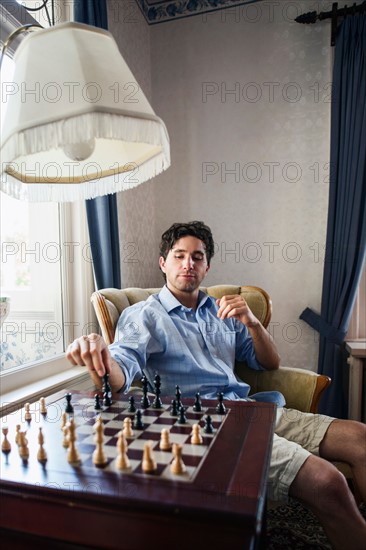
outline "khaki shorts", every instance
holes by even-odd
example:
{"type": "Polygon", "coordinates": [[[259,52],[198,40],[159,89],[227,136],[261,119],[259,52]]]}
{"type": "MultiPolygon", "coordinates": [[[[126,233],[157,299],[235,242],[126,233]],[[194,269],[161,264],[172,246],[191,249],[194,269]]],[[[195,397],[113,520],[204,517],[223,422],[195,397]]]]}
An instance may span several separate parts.
{"type": "Polygon", "coordinates": [[[319,447],[333,418],[328,416],[317,414],[305,413],[292,409],[288,409],[284,408],[278,418],[276,425],[269,471],[268,488],[268,498],[271,500],[288,502],[288,497],[289,489],[301,467],[311,454],[319,456],[319,447]]]}

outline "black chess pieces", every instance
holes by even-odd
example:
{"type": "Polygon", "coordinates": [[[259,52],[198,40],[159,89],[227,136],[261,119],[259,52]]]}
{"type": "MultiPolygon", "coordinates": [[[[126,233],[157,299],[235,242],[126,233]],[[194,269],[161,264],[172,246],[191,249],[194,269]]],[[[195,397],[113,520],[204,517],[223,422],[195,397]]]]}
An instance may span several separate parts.
{"type": "Polygon", "coordinates": [[[142,385],[143,395],[141,399],[141,407],[144,409],[148,408],[150,405],[150,401],[148,395],[148,381],[145,375],[141,380],[142,385]]]}
{"type": "Polygon", "coordinates": [[[134,428],[138,430],[143,430],[144,426],[144,424],[142,420],[142,413],[140,409],[139,408],[136,412],[134,420],[134,428]]]}
{"type": "Polygon", "coordinates": [[[162,408],[163,406],[162,402],[160,398],[161,390],[161,379],[159,375],[160,374],[156,374],[154,380],[154,385],[155,397],[152,406],[153,408],[158,409],[162,408]]]}
{"type": "Polygon", "coordinates": [[[127,410],[127,412],[132,413],[136,412],[136,409],[134,396],[130,396],[129,399],[129,406],[127,410]]]}
{"type": "Polygon", "coordinates": [[[65,396],[66,402],[65,412],[68,414],[72,414],[74,413],[74,409],[71,403],[72,395],[71,393],[67,393],[65,396]]]}
{"type": "Polygon", "coordinates": [[[176,392],[175,394],[176,398],[177,410],[179,410],[180,409],[182,405],[181,398],[181,391],[179,385],[177,385],[176,388],[176,392]]]}
{"type": "Polygon", "coordinates": [[[216,412],[219,414],[225,414],[226,412],[226,408],[223,402],[224,396],[223,392],[219,392],[218,395],[218,403],[216,407],[216,412]]]}
{"type": "Polygon", "coordinates": [[[185,413],[185,409],[182,404],[179,410],[179,415],[178,424],[186,424],[187,422],[187,418],[185,413]]]}
{"type": "Polygon", "coordinates": [[[111,387],[109,383],[109,377],[108,373],[105,373],[103,377],[103,404],[105,407],[109,407],[112,403],[112,394],[111,387]]]}
{"type": "Polygon", "coordinates": [[[196,412],[201,412],[202,410],[202,405],[200,397],[200,393],[198,392],[197,392],[195,397],[195,401],[193,406],[193,410],[196,412]]]}
{"type": "Polygon", "coordinates": [[[177,403],[175,399],[174,398],[171,402],[170,415],[173,416],[178,416],[178,412],[177,403]]]}
{"type": "Polygon", "coordinates": [[[212,434],[214,430],[213,428],[212,419],[210,415],[207,415],[205,418],[205,424],[203,430],[204,433],[208,434],[212,434]]]}
{"type": "Polygon", "coordinates": [[[95,394],[94,399],[94,409],[98,411],[102,409],[100,402],[100,396],[99,394],[95,394]]]}

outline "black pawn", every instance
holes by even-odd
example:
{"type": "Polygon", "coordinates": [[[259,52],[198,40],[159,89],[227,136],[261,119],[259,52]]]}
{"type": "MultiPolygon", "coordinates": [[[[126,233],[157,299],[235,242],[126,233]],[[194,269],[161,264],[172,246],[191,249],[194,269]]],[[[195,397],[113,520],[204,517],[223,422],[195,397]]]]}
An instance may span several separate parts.
{"type": "Polygon", "coordinates": [[[221,391],[218,395],[218,403],[216,407],[216,412],[219,414],[225,414],[226,412],[226,408],[223,402],[224,397],[222,392],[221,391]]]}
{"type": "Polygon", "coordinates": [[[207,415],[205,418],[205,424],[203,430],[203,432],[208,434],[212,434],[214,430],[213,428],[212,419],[210,415],[207,415]]]}
{"type": "Polygon", "coordinates": [[[176,389],[176,394],[175,392],[177,407],[178,411],[182,406],[181,397],[181,391],[179,386],[177,384],[176,389]]]}
{"type": "Polygon", "coordinates": [[[144,424],[142,420],[142,413],[140,409],[138,409],[135,416],[134,424],[134,428],[138,430],[143,430],[144,426],[144,424]]]}
{"type": "Polygon", "coordinates": [[[198,392],[195,397],[196,397],[195,402],[193,406],[193,410],[196,412],[201,412],[202,410],[202,405],[200,397],[200,393],[198,392]]]}
{"type": "Polygon", "coordinates": [[[111,387],[109,383],[109,376],[107,372],[103,377],[103,404],[105,407],[109,407],[112,403],[112,394],[111,387]]]}
{"type": "Polygon", "coordinates": [[[142,383],[143,395],[141,399],[141,406],[143,409],[147,409],[150,405],[150,401],[148,395],[148,381],[146,377],[144,376],[141,380],[142,383]]]}
{"type": "Polygon", "coordinates": [[[163,407],[162,402],[160,398],[161,390],[160,391],[161,384],[161,380],[159,375],[157,374],[154,379],[155,395],[154,401],[153,402],[152,407],[156,409],[159,409],[163,407]]]}
{"type": "Polygon", "coordinates": [[[71,402],[72,395],[73,394],[69,393],[65,395],[66,401],[66,405],[65,412],[68,414],[73,414],[74,410],[72,405],[71,402]]]}
{"type": "Polygon", "coordinates": [[[129,399],[129,406],[127,410],[129,413],[133,413],[136,412],[135,401],[134,397],[132,396],[130,396],[129,399]]]}
{"type": "Polygon", "coordinates": [[[179,410],[179,415],[178,424],[186,424],[187,422],[187,418],[185,414],[185,409],[182,405],[179,410]]]}
{"type": "Polygon", "coordinates": [[[174,398],[171,402],[171,406],[170,413],[171,416],[178,416],[178,412],[177,403],[175,399],[174,398]]]}
{"type": "Polygon", "coordinates": [[[94,409],[97,410],[101,410],[102,408],[100,402],[100,398],[99,394],[95,394],[94,403],[94,409]]]}

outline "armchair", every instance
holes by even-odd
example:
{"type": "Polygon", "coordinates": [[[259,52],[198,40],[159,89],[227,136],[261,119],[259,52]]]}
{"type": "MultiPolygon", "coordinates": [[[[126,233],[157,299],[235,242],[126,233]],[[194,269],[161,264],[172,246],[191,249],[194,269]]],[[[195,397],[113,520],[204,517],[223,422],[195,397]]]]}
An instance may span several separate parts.
{"type": "MultiPolygon", "coordinates": [[[[237,362],[235,369],[236,375],[251,386],[251,393],[274,389],[282,392],[285,397],[287,406],[305,412],[316,412],[321,395],[331,381],[329,377],[302,369],[286,367],[282,367],[275,371],[254,371],[242,363],[237,362]]],[[[94,292],[91,299],[104,338],[107,344],[113,343],[115,328],[120,315],[125,308],[138,302],[147,299],[151,294],[159,292],[161,288],[150,288],[146,289],[136,288],[118,289],[108,288],[94,292]]],[[[244,297],[252,311],[266,329],[270,321],[272,312],[272,303],[269,294],[258,286],[217,285],[209,287],[200,287],[203,291],[216,298],[220,298],[225,295],[232,294],[239,294],[244,297]]]]}

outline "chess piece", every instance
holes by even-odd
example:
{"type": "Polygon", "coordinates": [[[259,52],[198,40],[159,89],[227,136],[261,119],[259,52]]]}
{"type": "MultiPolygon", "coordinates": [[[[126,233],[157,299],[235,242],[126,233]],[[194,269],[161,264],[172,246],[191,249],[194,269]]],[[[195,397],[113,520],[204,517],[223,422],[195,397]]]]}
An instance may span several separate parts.
{"type": "Polygon", "coordinates": [[[176,385],[176,392],[175,394],[176,398],[176,402],[177,410],[179,410],[180,409],[182,405],[181,398],[181,391],[179,385],[176,385]]]}
{"type": "Polygon", "coordinates": [[[61,428],[62,432],[63,430],[66,425],[68,420],[67,413],[64,411],[61,416],[61,428]]]}
{"type": "Polygon", "coordinates": [[[67,393],[65,396],[66,402],[65,412],[69,415],[74,413],[74,411],[73,407],[71,403],[72,395],[71,393],[67,393]]]}
{"type": "Polygon", "coordinates": [[[203,443],[203,439],[201,435],[201,429],[199,425],[200,424],[195,424],[192,426],[191,443],[193,445],[199,445],[203,443]]]}
{"type": "Polygon", "coordinates": [[[203,429],[204,433],[208,434],[212,434],[214,430],[213,428],[212,419],[210,415],[207,415],[205,418],[205,424],[203,429]]]}
{"type": "Polygon", "coordinates": [[[19,447],[20,442],[20,438],[19,434],[21,427],[19,423],[18,425],[17,423],[16,428],[15,442],[19,447]]]}
{"type": "Polygon", "coordinates": [[[120,430],[118,437],[117,444],[116,444],[118,451],[118,453],[116,461],[116,465],[117,469],[122,470],[126,470],[130,469],[130,462],[127,455],[127,449],[128,447],[124,433],[120,430]]]}
{"type": "Polygon", "coordinates": [[[24,417],[26,421],[31,421],[32,419],[32,415],[30,409],[30,403],[26,403],[24,406],[24,413],[25,411],[24,417]]]}
{"type": "Polygon", "coordinates": [[[175,399],[174,398],[171,402],[171,406],[170,413],[171,416],[178,416],[178,412],[177,403],[175,399]]]}
{"type": "Polygon", "coordinates": [[[136,411],[135,400],[134,396],[130,396],[129,399],[129,406],[127,410],[127,412],[131,413],[135,413],[136,411]]]}
{"type": "Polygon", "coordinates": [[[148,408],[150,405],[150,401],[148,395],[148,381],[145,375],[141,380],[142,384],[143,395],[141,401],[141,407],[144,409],[148,408]]]}
{"type": "Polygon", "coordinates": [[[193,410],[196,412],[201,412],[202,410],[202,405],[200,397],[200,393],[198,392],[197,391],[195,398],[195,402],[193,406],[193,410]]]}
{"type": "Polygon", "coordinates": [[[102,418],[99,416],[94,426],[95,436],[96,449],[93,453],[93,463],[97,466],[103,466],[107,464],[108,460],[103,448],[104,436],[104,428],[102,418]]]}
{"type": "Polygon", "coordinates": [[[109,374],[105,373],[103,377],[103,404],[106,408],[107,407],[111,406],[112,402],[112,394],[111,387],[109,381],[109,374]]]}
{"type": "Polygon", "coordinates": [[[169,438],[169,433],[168,429],[165,429],[165,428],[161,430],[161,437],[159,445],[160,450],[167,451],[169,451],[171,448],[171,444],[169,438]]]}
{"type": "Polygon", "coordinates": [[[187,422],[187,418],[185,414],[185,410],[186,410],[182,405],[179,410],[179,415],[178,424],[186,424],[187,422]]]}
{"type": "Polygon", "coordinates": [[[45,399],[44,397],[41,397],[39,401],[40,411],[40,412],[42,415],[46,415],[47,413],[47,411],[45,399]]]}
{"type": "Polygon", "coordinates": [[[144,424],[142,420],[142,413],[140,409],[138,409],[135,415],[134,428],[138,430],[143,430],[144,426],[144,424]]]}
{"type": "Polygon", "coordinates": [[[142,461],[142,468],[143,472],[147,473],[151,473],[157,469],[157,465],[154,458],[152,448],[153,441],[149,441],[144,444],[143,458],[142,461]]]}
{"type": "Polygon", "coordinates": [[[99,394],[95,394],[94,399],[94,409],[98,411],[102,410],[102,408],[100,402],[100,396],[99,394]]]}
{"type": "Polygon", "coordinates": [[[64,448],[68,448],[69,446],[69,427],[67,423],[63,426],[62,430],[63,432],[63,441],[62,443],[64,448]]]}
{"type": "Polygon", "coordinates": [[[76,447],[76,426],[72,417],[71,417],[65,428],[67,428],[68,434],[68,439],[69,443],[68,450],[67,459],[70,464],[74,464],[76,465],[80,463],[80,457],[78,451],[76,447]]]}
{"type": "Polygon", "coordinates": [[[173,446],[173,455],[174,457],[172,462],[170,468],[171,473],[178,475],[183,474],[186,470],[185,464],[183,462],[182,457],[182,453],[183,445],[174,443],[173,446]]]}
{"type": "Polygon", "coordinates": [[[134,433],[132,429],[132,421],[130,417],[126,417],[123,422],[123,426],[124,426],[123,430],[123,434],[125,438],[132,438],[134,435],[134,433]]]}
{"type": "Polygon", "coordinates": [[[160,396],[161,392],[161,379],[159,375],[160,374],[156,374],[154,379],[155,397],[152,406],[153,408],[158,409],[162,408],[163,406],[160,396]]]}
{"type": "Polygon", "coordinates": [[[2,451],[5,453],[9,453],[11,450],[11,445],[7,437],[8,433],[8,427],[3,427],[2,430],[2,432],[4,436],[4,438],[2,442],[2,451]]]}
{"type": "Polygon", "coordinates": [[[26,437],[26,432],[24,431],[19,431],[19,452],[20,456],[23,460],[27,460],[29,457],[29,452],[28,443],[26,437]]]}
{"type": "Polygon", "coordinates": [[[223,392],[219,392],[218,395],[218,403],[216,407],[216,412],[219,414],[225,414],[226,412],[226,408],[223,402],[224,396],[223,392]]]}
{"type": "Polygon", "coordinates": [[[45,463],[47,460],[47,454],[43,446],[44,444],[44,437],[41,426],[39,429],[38,441],[39,445],[39,449],[37,455],[37,460],[41,463],[45,463]]]}

